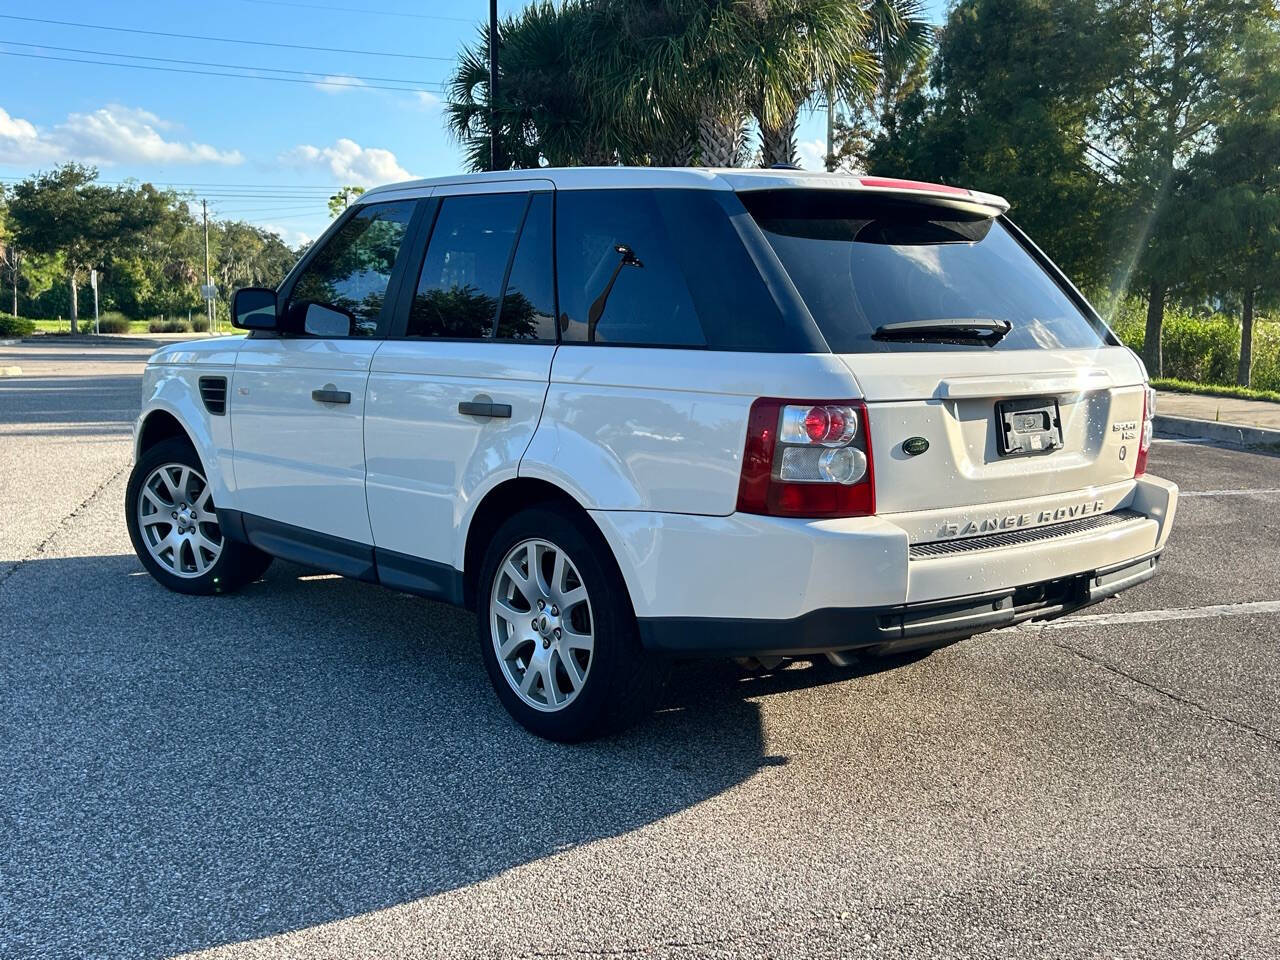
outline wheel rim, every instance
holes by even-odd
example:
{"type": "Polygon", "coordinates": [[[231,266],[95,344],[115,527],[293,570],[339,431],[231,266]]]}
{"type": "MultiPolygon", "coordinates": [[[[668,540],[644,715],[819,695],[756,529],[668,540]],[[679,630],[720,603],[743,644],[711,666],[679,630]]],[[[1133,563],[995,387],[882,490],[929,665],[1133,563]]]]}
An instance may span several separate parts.
{"type": "Polygon", "coordinates": [[[594,619],[587,590],[573,561],[557,545],[542,539],[528,539],[516,545],[506,555],[495,578],[490,599],[491,634],[499,666],[508,684],[524,704],[542,712],[563,710],[577,698],[584,687],[594,658],[594,619]]]}
{"type": "Polygon", "coordinates": [[[137,504],[137,519],[143,542],[150,556],[169,573],[182,578],[195,578],[206,574],[219,558],[224,544],[207,479],[197,470],[182,463],[167,463],[153,470],[142,485],[137,504]]]}

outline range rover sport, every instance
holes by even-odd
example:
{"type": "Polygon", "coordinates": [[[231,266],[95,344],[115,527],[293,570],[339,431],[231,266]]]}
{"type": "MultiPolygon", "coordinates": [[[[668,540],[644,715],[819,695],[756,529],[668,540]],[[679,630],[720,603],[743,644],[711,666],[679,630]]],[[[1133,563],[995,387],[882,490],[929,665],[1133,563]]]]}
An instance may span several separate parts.
{"type": "Polygon", "coordinates": [[[1170,531],[1178,489],[1145,472],[1155,400],[1142,367],[1069,282],[1008,218],[1002,198],[956,187],[791,171],[588,168],[509,171],[395,185],[368,191],[315,243],[277,290],[244,288],[233,299],[234,324],[249,333],[161,348],[147,364],[125,515],[139,559],[159,582],[180,593],[221,594],[261,577],[273,556],[474,609],[484,661],[498,697],[519,723],[546,738],[577,741],[615,729],[650,709],[671,658],[873,654],[935,647],[994,628],[1064,615],[1152,577],[1170,531]]]}

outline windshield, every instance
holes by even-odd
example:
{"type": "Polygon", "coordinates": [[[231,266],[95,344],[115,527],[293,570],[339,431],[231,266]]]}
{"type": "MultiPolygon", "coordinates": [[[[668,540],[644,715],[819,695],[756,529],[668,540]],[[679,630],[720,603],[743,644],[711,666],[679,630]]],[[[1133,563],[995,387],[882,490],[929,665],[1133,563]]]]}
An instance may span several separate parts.
{"type": "Polygon", "coordinates": [[[896,324],[928,325],[929,321],[1006,321],[1011,330],[1001,337],[984,341],[993,350],[1095,347],[1107,343],[1105,328],[1091,321],[1000,221],[980,215],[883,196],[812,190],[742,192],[741,199],[775,250],[834,353],[975,349],[974,343],[949,342],[946,336],[922,332],[918,338],[875,336],[878,328],[896,324]]]}

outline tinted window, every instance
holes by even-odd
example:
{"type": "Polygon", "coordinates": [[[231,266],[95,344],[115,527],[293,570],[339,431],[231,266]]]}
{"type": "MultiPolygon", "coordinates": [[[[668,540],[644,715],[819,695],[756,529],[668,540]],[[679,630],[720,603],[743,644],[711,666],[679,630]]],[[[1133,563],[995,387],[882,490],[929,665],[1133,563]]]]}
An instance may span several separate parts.
{"type": "Polygon", "coordinates": [[[991,319],[1008,321],[1013,327],[994,349],[1076,348],[1094,347],[1106,342],[1103,335],[1000,221],[983,216],[893,199],[790,189],[740,195],[785,267],[834,352],[976,349],[972,345],[874,340],[875,328],[885,324],[943,319],[991,319]]]}
{"type": "Polygon", "coordinates": [[[492,338],[504,278],[518,230],[528,201],[528,193],[505,194],[445,197],[442,201],[431,236],[410,314],[407,337],[492,338]]]}
{"type": "Polygon", "coordinates": [[[599,191],[562,191],[557,198],[557,252],[562,334],[565,342],[626,343],[699,346],[705,343],[698,317],[669,235],[651,190],[603,190],[599,191]],[[621,245],[630,253],[618,252],[621,245]]]}
{"type": "MultiPolygon", "coordinates": [[[[292,329],[303,331],[303,318],[310,303],[322,306],[331,321],[349,320],[349,336],[373,336],[377,334],[389,282],[415,205],[414,201],[364,205],[322,246],[308,263],[294,285],[286,311],[292,329]]],[[[329,322],[325,327],[327,336],[343,336],[341,330],[346,324],[329,322]]]]}
{"type": "Polygon", "coordinates": [[[502,300],[496,338],[506,340],[533,340],[554,341],[556,337],[554,321],[555,311],[552,236],[552,193],[545,192],[532,195],[502,300]]]}

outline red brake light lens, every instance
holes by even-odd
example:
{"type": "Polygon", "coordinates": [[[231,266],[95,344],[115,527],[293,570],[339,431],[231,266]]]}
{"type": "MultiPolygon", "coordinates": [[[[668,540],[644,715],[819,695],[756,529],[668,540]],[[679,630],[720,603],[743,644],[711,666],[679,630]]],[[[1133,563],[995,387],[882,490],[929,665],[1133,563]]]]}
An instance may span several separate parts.
{"type": "Polygon", "coordinates": [[[800,403],[770,398],[756,400],[750,411],[738,501],[738,511],[767,515],[818,518],[858,516],[874,514],[874,484],[865,404],[860,401],[800,403]]]}
{"type": "Polygon", "coordinates": [[[949,185],[895,178],[882,178],[864,177],[859,179],[862,185],[871,188],[913,190],[928,192],[967,196],[972,193],[968,189],[949,185]]]}

